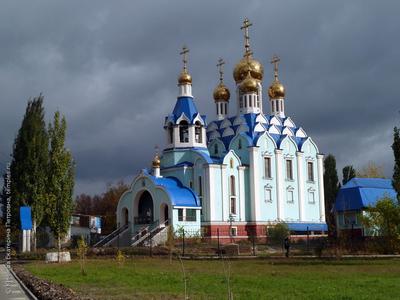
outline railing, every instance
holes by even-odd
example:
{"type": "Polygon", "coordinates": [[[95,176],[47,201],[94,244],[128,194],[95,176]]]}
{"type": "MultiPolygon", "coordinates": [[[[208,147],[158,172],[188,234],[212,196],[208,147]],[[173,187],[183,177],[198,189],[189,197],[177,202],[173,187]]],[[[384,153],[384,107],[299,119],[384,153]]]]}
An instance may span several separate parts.
{"type": "Polygon", "coordinates": [[[169,220],[168,219],[166,220],[160,224],[158,220],[153,223],[149,226],[145,226],[141,228],[137,234],[132,238],[132,242],[131,246],[136,246],[144,242],[148,239],[151,238],[164,228],[169,224],[169,220]]]}
{"type": "Polygon", "coordinates": [[[125,224],[125,225],[118,228],[114,231],[101,240],[96,243],[93,247],[99,247],[103,246],[109,242],[124,231],[129,227],[129,223],[127,224],[125,224]]]}

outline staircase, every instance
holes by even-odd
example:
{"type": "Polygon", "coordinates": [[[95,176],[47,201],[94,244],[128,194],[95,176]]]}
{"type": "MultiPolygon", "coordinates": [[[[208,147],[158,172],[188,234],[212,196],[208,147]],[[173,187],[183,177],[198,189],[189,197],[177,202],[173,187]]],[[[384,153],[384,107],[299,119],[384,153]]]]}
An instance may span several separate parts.
{"type": "Polygon", "coordinates": [[[101,240],[96,243],[93,247],[101,247],[109,245],[112,242],[120,235],[125,233],[128,229],[129,231],[129,224],[130,223],[126,224],[125,225],[118,228],[114,231],[101,240]]]}
{"type": "Polygon", "coordinates": [[[132,245],[132,247],[139,246],[139,245],[150,246],[150,242],[154,246],[158,245],[165,241],[164,236],[166,237],[166,234],[168,226],[169,220],[167,220],[160,224],[159,225],[159,221],[157,221],[153,223],[148,226],[143,227],[132,239],[131,247],[132,245]]]}

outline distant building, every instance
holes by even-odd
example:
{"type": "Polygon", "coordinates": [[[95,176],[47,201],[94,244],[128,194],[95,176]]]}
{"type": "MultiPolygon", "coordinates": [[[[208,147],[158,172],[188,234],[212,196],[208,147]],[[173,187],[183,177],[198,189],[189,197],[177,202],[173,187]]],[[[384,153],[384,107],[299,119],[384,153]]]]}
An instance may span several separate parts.
{"type": "Polygon", "coordinates": [[[340,189],[336,198],[334,209],[336,217],[336,221],[338,233],[352,231],[352,235],[365,236],[372,235],[372,232],[363,226],[360,219],[366,207],[376,204],[375,203],[380,199],[386,196],[396,199],[396,193],[392,186],[392,183],[390,179],[373,178],[353,178],[340,189]]]}
{"type": "Polygon", "coordinates": [[[254,58],[249,43],[248,28],[251,24],[246,19],[242,27],[245,31],[245,44],[244,55],[232,70],[235,83],[234,99],[230,102],[230,92],[223,82],[222,60],[219,64],[220,80],[214,91],[212,100],[208,102],[216,107],[216,119],[208,124],[205,116],[198,111],[192,92],[192,79],[187,67],[187,49],[183,48],[183,69],[178,79],[178,96],[172,112],[165,117],[164,126],[166,143],[161,155],[154,158],[152,170],[143,170],[136,176],[127,192],[120,198],[117,210],[117,223],[131,233],[124,236],[133,237],[144,225],[164,227],[168,223],[176,229],[183,228],[189,233],[201,232],[215,238],[218,232],[225,236],[231,235],[241,239],[254,235],[265,236],[265,227],[282,221],[287,222],[291,230],[305,235],[307,231],[326,232],[323,175],[323,157],[316,144],[303,128],[297,124],[286,114],[285,89],[278,77],[278,57],[274,57],[271,62],[274,66],[269,89],[263,89],[264,66],[254,58]],[[229,116],[229,105],[234,107],[235,113],[229,116]]]}

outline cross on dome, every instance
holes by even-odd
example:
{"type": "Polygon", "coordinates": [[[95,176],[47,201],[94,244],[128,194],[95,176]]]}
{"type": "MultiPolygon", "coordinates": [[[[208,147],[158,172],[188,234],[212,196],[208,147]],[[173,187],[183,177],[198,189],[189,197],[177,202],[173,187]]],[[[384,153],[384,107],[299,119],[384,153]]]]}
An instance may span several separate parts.
{"type": "Polygon", "coordinates": [[[271,61],[269,62],[274,65],[274,78],[277,79],[278,77],[278,63],[280,62],[280,58],[275,54],[274,54],[271,61]]]}
{"type": "Polygon", "coordinates": [[[220,83],[224,82],[223,81],[223,74],[224,74],[223,70],[223,66],[225,63],[223,59],[221,57],[218,61],[218,64],[216,66],[218,67],[220,76],[220,83]]]}
{"type": "Polygon", "coordinates": [[[252,54],[252,50],[251,52],[250,46],[249,27],[253,25],[249,20],[250,19],[246,18],[245,19],[243,22],[243,26],[241,26],[241,30],[244,30],[245,46],[245,52],[244,56],[247,57],[251,56],[252,54]]]}
{"type": "MultiPolygon", "coordinates": [[[[178,85],[185,85],[192,84],[192,80],[191,76],[188,72],[187,67],[188,58],[187,54],[189,53],[189,49],[185,46],[183,46],[180,55],[182,55],[183,65],[183,69],[178,79],[178,85]]],[[[191,91],[187,90],[185,91],[181,91],[180,94],[183,95],[183,94],[192,96],[191,95],[191,91]]]]}
{"type": "Polygon", "coordinates": [[[184,45],[182,48],[182,52],[181,50],[180,55],[182,55],[183,63],[183,67],[186,72],[187,68],[187,64],[188,60],[187,54],[189,53],[189,49],[184,45]]]}

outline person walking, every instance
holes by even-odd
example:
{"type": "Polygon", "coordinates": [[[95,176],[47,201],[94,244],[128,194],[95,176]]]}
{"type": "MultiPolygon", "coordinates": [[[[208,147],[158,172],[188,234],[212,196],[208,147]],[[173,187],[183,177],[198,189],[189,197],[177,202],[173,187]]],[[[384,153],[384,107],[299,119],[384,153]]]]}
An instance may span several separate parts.
{"type": "Polygon", "coordinates": [[[286,253],[285,252],[286,257],[289,257],[290,247],[290,241],[289,237],[286,237],[284,241],[284,246],[286,253]]]}

